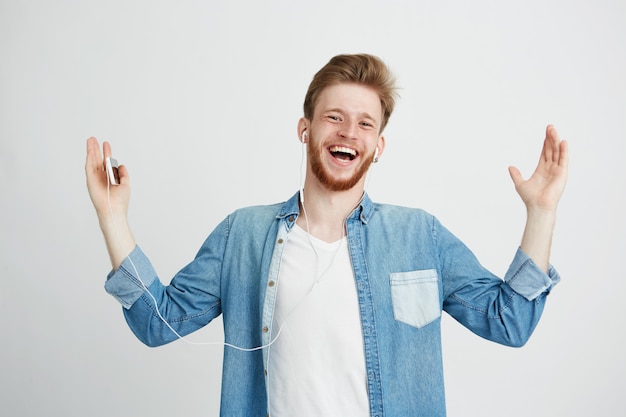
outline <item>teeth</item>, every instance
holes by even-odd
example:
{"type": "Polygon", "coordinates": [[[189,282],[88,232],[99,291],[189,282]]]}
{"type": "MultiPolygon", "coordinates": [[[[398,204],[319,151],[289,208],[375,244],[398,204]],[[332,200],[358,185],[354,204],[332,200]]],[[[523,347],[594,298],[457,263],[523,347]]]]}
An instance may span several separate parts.
{"type": "Polygon", "coordinates": [[[331,152],[338,152],[345,153],[349,154],[353,156],[356,156],[356,151],[352,149],[344,147],[338,146],[332,146],[330,149],[331,152]]]}

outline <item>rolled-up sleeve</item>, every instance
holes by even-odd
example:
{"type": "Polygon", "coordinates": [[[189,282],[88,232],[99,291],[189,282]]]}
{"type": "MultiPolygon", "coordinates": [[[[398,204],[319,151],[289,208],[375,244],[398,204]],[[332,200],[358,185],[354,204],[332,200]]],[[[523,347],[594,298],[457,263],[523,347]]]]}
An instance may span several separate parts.
{"type": "Polygon", "coordinates": [[[118,269],[109,273],[104,286],[107,293],[117,299],[124,308],[129,309],[135,302],[157,278],[157,274],[151,263],[139,246],[136,246],[127,258],[123,262],[118,269]]]}
{"type": "Polygon", "coordinates": [[[560,276],[554,267],[550,265],[547,273],[537,266],[531,258],[519,247],[514,258],[505,275],[504,280],[514,291],[530,301],[535,299],[544,292],[549,292],[560,280],[560,276]]]}

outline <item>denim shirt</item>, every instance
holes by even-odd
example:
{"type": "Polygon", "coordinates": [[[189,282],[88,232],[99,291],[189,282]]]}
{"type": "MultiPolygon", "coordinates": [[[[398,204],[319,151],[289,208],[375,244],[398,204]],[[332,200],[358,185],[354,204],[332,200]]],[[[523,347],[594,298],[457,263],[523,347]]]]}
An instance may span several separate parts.
{"type": "MultiPolygon", "coordinates": [[[[503,280],[484,269],[469,249],[440,224],[436,218],[422,210],[374,203],[366,196],[346,221],[347,237],[359,303],[365,358],[370,415],[380,417],[413,416],[436,417],[445,415],[440,320],[442,309],[479,336],[509,346],[522,346],[532,333],[543,311],[547,294],[560,278],[551,265],[547,275],[519,248],[503,280]]],[[[269,344],[282,253],[290,231],[299,215],[298,193],[285,203],[237,210],[220,223],[206,240],[192,262],[175,275],[167,287],[162,284],[146,256],[138,246],[115,272],[110,273],[105,284],[106,290],[121,302],[126,320],[134,333],[145,345],[156,346],[176,340],[177,336],[155,315],[154,301],[139,282],[139,277],[156,299],[162,315],[179,334],[186,335],[202,327],[222,313],[225,342],[243,348],[253,348],[269,344]]],[[[225,345],[222,376],[221,416],[267,416],[266,376],[268,349],[242,351],[225,345]]]]}

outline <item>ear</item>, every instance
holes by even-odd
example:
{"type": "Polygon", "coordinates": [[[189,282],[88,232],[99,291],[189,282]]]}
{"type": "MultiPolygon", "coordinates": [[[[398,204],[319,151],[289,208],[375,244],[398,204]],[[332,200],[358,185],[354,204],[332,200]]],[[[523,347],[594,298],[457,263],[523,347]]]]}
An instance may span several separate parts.
{"type": "Polygon", "coordinates": [[[308,138],[309,132],[309,120],[303,117],[299,119],[297,127],[299,142],[306,143],[308,138]]]}
{"type": "Polygon", "coordinates": [[[380,158],[384,151],[385,147],[385,140],[384,136],[381,135],[379,138],[377,145],[378,154],[378,158],[380,158]]]}

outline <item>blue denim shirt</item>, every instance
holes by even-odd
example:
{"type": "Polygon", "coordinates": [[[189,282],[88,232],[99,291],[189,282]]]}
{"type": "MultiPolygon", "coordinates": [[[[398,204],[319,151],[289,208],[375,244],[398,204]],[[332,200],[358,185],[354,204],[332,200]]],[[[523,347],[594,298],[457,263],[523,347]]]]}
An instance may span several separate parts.
{"type": "MultiPolygon", "coordinates": [[[[367,195],[346,221],[347,237],[358,297],[365,355],[370,416],[418,416],[430,417],[445,416],[440,320],[442,309],[480,337],[511,346],[521,346],[528,340],[542,313],[548,292],[560,279],[552,266],[546,275],[519,248],[503,280],[484,269],[466,246],[439,223],[435,217],[421,210],[373,203],[367,195]]],[[[222,313],[226,342],[246,349],[269,344],[282,251],[299,214],[298,193],[288,201],[275,205],[246,208],[236,211],[221,222],[205,241],[194,260],[174,276],[169,286],[164,286],[140,248],[136,248],[120,267],[108,277],[104,288],[121,302],[127,322],[137,337],[148,346],[162,345],[178,338],[155,314],[154,302],[139,283],[135,269],[158,302],[160,314],[182,335],[190,334],[222,313]]],[[[266,380],[267,349],[246,352],[226,347],[224,353],[221,402],[221,416],[265,416],[267,412],[266,380]]]]}

